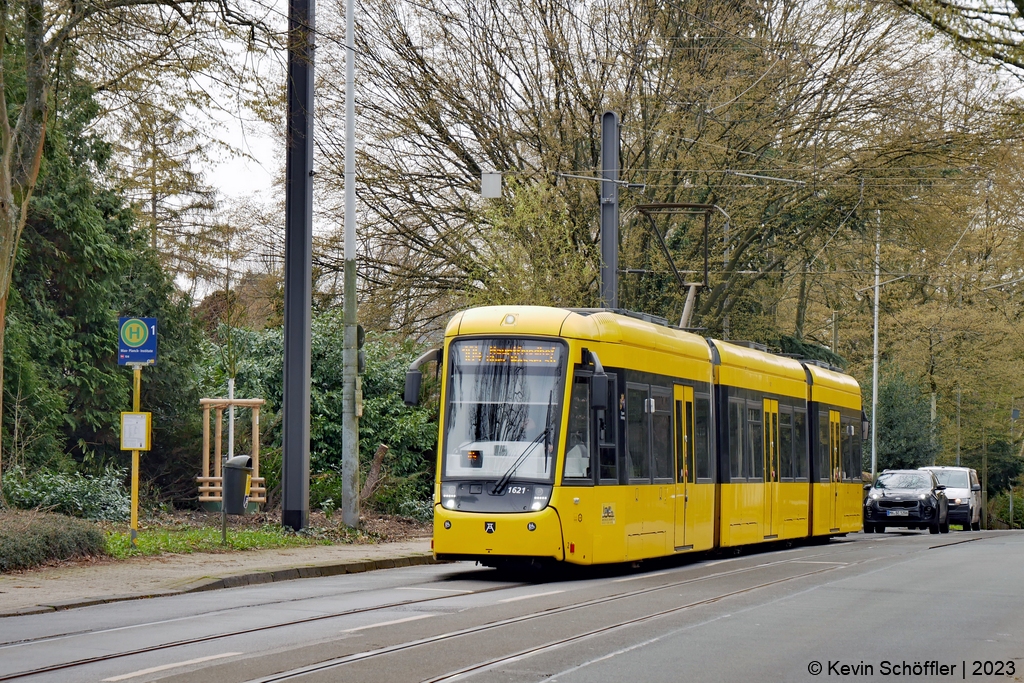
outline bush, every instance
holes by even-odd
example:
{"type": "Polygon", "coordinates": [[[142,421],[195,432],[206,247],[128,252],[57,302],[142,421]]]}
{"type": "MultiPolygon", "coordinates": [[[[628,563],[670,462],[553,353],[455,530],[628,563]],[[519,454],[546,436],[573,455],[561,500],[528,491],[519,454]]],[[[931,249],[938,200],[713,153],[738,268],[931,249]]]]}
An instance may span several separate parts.
{"type": "Polygon", "coordinates": [[[85,521],[50,513],[6,511],[0,513],[0,572],[28,568],[49,562],[83,556],[105,554],[105,536],[99,528],[85,521]]]}
{"type": "Polygon", "coordinates": [[[370,498],[367,506],[381,513],[398,515],[424,521],[430,521],[433,517],[433,507],[432,498],[422,496],[424,475],[414,475],[407,477],[386,477],[379,487],[370,498]]]}
{"type": "Polygon", "coordinates": [[[19,468],[13,468],[4,472],[2,485],[4,497],[11,507],[23,509],[39,509],[87,519],[115,521],[127,520],[130,514],[130,496],[121,483],[127,474],[122,470],[109,468],[100,476],[96,477],[74,473],[61,473],[44,470],[30,474],[19,468]]]}

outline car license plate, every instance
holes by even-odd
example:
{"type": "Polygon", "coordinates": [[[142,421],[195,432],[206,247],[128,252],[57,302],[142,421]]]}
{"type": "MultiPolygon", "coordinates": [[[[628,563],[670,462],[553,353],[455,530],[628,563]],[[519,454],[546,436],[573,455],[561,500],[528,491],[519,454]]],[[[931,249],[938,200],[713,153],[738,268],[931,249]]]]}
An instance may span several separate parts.
{"type": "Polygon", "coordinates": [[[909,510],[888,510],[886,515],[891,517],[895,516],[909,516],[909,510]]]}

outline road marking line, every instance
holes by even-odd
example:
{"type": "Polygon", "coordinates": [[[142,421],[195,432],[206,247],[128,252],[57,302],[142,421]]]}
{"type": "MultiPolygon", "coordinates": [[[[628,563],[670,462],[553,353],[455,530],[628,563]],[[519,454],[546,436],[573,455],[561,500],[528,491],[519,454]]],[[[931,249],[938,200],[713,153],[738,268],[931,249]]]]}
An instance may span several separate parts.
{"type": "Polygon", "coordinates": [[[623,578],[614,580],[613,582],[623,582],[646,578],[661,576],[668,574],[668,572],[659,572],[657,573],[645,574],[623,578]]]}
{"type": "Polygon", "coordinates": [[[395,620],[380,622],[344,630],[340,631],[343,633],[348,633],[373,628],[398,624],[418,620],[435,616],[434,614],[423,614],[395,620]]]}
{"type": "Polygon", "coordinates": [[[465,594],[475,592],[470,590],[451,589],[433,588],[409,587],[398,587],[394,590],[403,590],[426,591],[448,592],[455,593],[461,593],[465,594]]]}
{"type": "Polygon", "coordinates": [[[564,590],[557,590],[540,593],[538,593],[498,600],[499,603],[507,603],[527,599],[539,597],[552,595],[565,592],[564,590]]]}
{"type": "Polygon", "coordinates": [[[793,560],[789,562],[791,563],[817,564],[844,565],[842,566],[849,564],[844,562],[830,561],[821,561],[799,560],[793,560]]]}
{"type": "Polygon", "coordinates": [[[118,676],[103,679],[104,683],[120,681],[166,670],[205,662],[218,659],[240,655],[244,654],[240,652],[229,652],[180,662],[153,667],[118,676]]]}

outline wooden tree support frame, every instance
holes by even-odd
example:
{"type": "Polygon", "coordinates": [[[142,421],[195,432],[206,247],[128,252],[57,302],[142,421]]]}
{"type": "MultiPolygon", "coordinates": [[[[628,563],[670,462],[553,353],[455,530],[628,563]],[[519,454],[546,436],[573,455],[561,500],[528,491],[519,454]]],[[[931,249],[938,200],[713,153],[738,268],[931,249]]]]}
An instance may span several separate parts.
{"type": "Polygon", "coordinates": [[[222,502],[222,454],[223,416],[225,409],[233,406],[252,409],[252,450],[251,455],[253,468],[249,501],[257,503],[266,503],[265,479],[259,476],[259,410],[265,403],[264,399],[201,398],[200,402],[203,412],[203,443],[202,476],[197,477],[200,502],[222,502]],[[215,414],[214,452],[212,462],[212,476],[211,473],[210,440],[210,413],[212,409],[215,414]]]}

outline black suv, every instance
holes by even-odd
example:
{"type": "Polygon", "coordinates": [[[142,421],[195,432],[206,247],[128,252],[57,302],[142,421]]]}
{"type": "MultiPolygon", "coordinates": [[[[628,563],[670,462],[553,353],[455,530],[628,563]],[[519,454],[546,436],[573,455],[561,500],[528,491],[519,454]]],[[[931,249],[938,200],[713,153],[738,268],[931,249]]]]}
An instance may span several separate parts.
{"type": "Polygon", "coordinates": [[[940,485],[932,472],[923,470],[887,470],[879,475],[873,486],[868,486],[868,494],[864,503],[864,533],[884,532],[886,527],[927,528],[932,534],[949,532],[948,504],[943,485],[940,485]]]}

